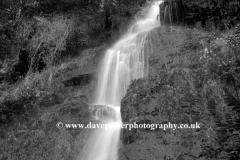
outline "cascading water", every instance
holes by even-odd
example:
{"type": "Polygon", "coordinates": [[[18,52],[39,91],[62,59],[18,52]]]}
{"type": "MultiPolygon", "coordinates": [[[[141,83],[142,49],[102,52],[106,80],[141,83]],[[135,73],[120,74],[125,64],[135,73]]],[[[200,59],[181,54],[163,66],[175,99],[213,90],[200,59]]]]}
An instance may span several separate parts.
{"type": "Polygon", "coordinates": [[[97,90],[97,95],[95,103],[92,108],[92,115],[103,124],[107,124],[113,126],[113,125],[117,126],[106,129],[99,129],[94,132],[90,137],[81,154],[80,155],[79,160],[118,160],[118,150],[120,146],[120,132],[121,128],[117,127],[122,123],[120,109],[120,104],[121,100],[126,92],[131,80],[139,78],[142,78],[148,74],[148,55],[144,54],[148,48],[145,44],[146,39],[149,29],[157,27],[161,24],[157,20],[157,16],[159,13],[159,7],[160,1],[151,7],[148,15],[145,19],[141,20],[136,23],[129,29],[129,33],[117,42],[112,48],[108,50],[104,58],[101,69],[99,75],[99,80],[97,90]]]}

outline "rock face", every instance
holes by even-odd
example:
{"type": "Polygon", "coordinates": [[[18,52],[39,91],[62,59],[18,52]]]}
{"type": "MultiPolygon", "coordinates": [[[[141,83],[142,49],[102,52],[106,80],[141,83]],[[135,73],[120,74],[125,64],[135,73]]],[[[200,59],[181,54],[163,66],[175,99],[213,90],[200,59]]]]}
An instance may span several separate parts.
{"type": "MultiPolygon", "coordinates": [[[[175,124],[183,123],[184,124],[195,124],[196,122],[203,123],[205,122],[201,118],[200,112],[196,112],[194,107],[201,105],[202,102],[197,102],[198,97],[195,90],[193,75],[189,70],[177,69],[171,73],[167,74],[162,73],[153,77],[140,80],[137,80],[130,86],[127,94],[122,101],[122,110],[121,110],[123,122],[127,124],[131,124],[134,122],[138,124],[166,124],[170,123],[175,124]],[[191,103],[195,101],[197,103],[191,103]]],[[[189,157],[199,157],[202,151],[200,147],[201,141],[205,141],[207,137],[202,130],[196,129],[167,129],[159,128],[157,129],[153,128],[125,130],[123,130],[123,136],[122,138],[124,146],[122,149],[122,155],[121,160],[129,159],[133,160],[146,159],[164,159],[168,158],[175,159],[181,159],[182,156],[189,157]]]]}
{"type": "MultiPolygon", "coordinates": [[[[142,79],[134,80],[129,87],[127,93],[121,102],[121,111],[123,123],[128,124],[168,124],[169,122],[172,124],[195,124],[197,122],[202,124],[200,129],[175,129],[151,128],[139,129],[141,128],[130,129],[123,129],[122,136],[122,140],[123,146],[120,150],[120,160],[148,160],[152,159],[163,160],[168,160],[201,159],[204,152],[201,147],[204,143],[209,143],[211,140],[211,131],[209,128],[212,122],[212,117],[206,116],[208,112],[204,107],[199,106],[205,106],[206,101],[203,95],[198,94],[199,85],[201,85],[201,81],[198,77],[198,74],[191,70],[186,68],[186,66],[191,66],[190,59],[192,53],[196,53],[195,49],[186,44],[188,37],[186,33],[189,30],[180,30],[161,27],[151,30],[147,38],[146,45],[151,45],[151,51],[148,52],[149,56],[149,76],[142,79]]],[[[209,93],[213,92],[211,87],[208,87],[209,93]]]]}
{"type": "Polygon", "coordinates": [[[149,31],[147,36],[144,49],[145,55],[148,55],[148,58],[146,58],[147,63],[145,64],[149,64],[148,71],[148,72],[150,76],[159,74],[159,72],[163,70],[170,69],[182,63],[186,64],[190,64],[189,59],[187,58],[190,53],[195,52],[194,48],[192,48],[185,43],[187,38],[188,39],[190,40],[186,33],[190,31],[179,28],[159,27],[160,28],[151,29],[153,30],[149,31]]]}
{"type": "Polygon", "coordinates": [[[217,28],[221,30],[232,28],[234,25],[238,24],[239,20],[239,15],[240,11],[239,2],[236,0],[223,1],[205,0],[200,1],[198,0],[165,0],[160,6],[160,15],[161,23],[164,25],[185,24],[190,25],[195,25],[198,23],[208,29],[211,29],[207,27],[210,27],[217,28]]]}
{"type": "Polygon", "coordinates": [[[186,13],[185,14],[184,6],[182,0],[178,0],[174,1],[167,1],[163,2],[160,6],[160,19],[162,23],[167,25],[176,24],[182,22],[184,17],[186,13]]]}
{"type": "Polygon", "coordinates": [[[83,86],[87,84],[89,84],[92,79],[93,75],[89,74],[84,74],[86,75],[80,75],[76,77],[74,77],[68,80],[63,82],[64,86],[67,87],[72,86],[76,86],[80,85],[83,86]]]}

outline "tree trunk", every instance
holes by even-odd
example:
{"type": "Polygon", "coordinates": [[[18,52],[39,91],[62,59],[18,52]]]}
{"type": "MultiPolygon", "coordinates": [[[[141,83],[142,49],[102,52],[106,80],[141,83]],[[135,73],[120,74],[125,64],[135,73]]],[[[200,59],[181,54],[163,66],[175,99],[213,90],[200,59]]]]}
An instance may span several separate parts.
{"type": "Polygon", "coordinates": [[[107,5],[106,4],[104,8],[105,12],[105,30],[110,30],[112,25],[112,22],[110,18],[111,14],[111,11],[109,6],[107,5]]]}

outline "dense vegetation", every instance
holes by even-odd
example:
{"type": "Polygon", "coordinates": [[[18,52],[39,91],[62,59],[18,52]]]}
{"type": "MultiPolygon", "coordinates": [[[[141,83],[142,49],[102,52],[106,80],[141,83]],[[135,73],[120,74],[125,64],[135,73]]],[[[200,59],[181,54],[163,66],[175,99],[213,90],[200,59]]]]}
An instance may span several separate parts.
{"type": "MultiPolygon", "coordinates": [[[[0,68],[1,96],[4,102],[10,99],[18,99],[24,93],[28,94],[28,99],[33,97],[46,86],[52,86],[49,84],[55,84],[53,79],[59,72],[61,63],[74,57],[81,55],[82,51],[87,48],[96,47],[105,43],[113,43],[116,38],[122,33],[126,31],[126,27],[140,9],[145,5],[145,1],[109,0],[19,0],[15,1],[11,0],[0,0],[0,68]],[[22,81],[24,85],[19,88],[17,94],[12,94],[10,90],[16,90],[17,86],[11,88],[14,83],[22,81]]],[[[7,117],[5,115],[16,111],[7,109],[6,105],[0,106],[0,123],[3,123],[2,116],[7,117]]],[[[92,57],[89,53],[88,57],[92,57]]],[[[84,63],[82,61],[78,63],[84,63]]],[[[56,86],[51,87],[56,88],[56,86]]]]}
{"type": "MultiPolygon", "coordinates": [[[[46,0],[42,1],[34,0],[23,0],[13,1],[1,0],[1,17],[0,22],[1,40],[1,61],[3,61],[7,58],[22,58],[25,64],[29,59],[27,66],[18,64],[22,67],[20,72],[26,72],[18,75],[23,75],[27,72],[28,68],[41,71],[46,66],[53,65],[53,64],[60,53],[65,54],[76,54],[79,47],[94,46],[98,45],[103,42],[110,41],[111,38],[118,36],[121,29],[121,25],[127,25],[127,21],[139,10],[144,1],[136,3],[133,1],[129,2],[122,0],[123,1],[108,0],[102,1],[86,0],[82,1],[74,0],[63,0],[59,1],[53,0],[46,0]]],[[[7,62],[2,63],[2,65],[7,62]]]]}
{"type": "MultiPolygon", "coordinates": [[[[201,129],[192,130],[190,129],[181,129],[174,131],[170,129],[165,131],[160,129],[153,131],[146,129],[134,129],[130,131],[125,130],[123,136],[126,150],[124,152],[126,157],[122,159],[132,158],[128,152],[137,152],[138,157],[144,157],[147,159],[152,156],[156,159],[175,159],[179,160],[186,159],[211,159],[236,160],[240,159],[240,111],[239,107],[240,101],[240,63],[239,58],[240,47],[239,43],[240,33],[240,25],[230,32],[218,34],[212,32],[204,34],[204,31],[187,29],[185,40],[183,45],[175,44],[171,38],[169,48],[163,46],[169,50],[166,58],[163,57],[158,59],[155,57],[160,64],[163,59],[168,59],[163,65],[162,69],[148,77],[133,81],[128,90],[126,96],[122,99],[121,106],[122,118],[125,123],[131,123],[135,122],[141,124],[146,123],[153,124],[166,123],[170,122],[176,124],[182,123],[192,124],[196,122],[201,123],[201,129]],[[150,154],[148,151],[157,149],[158,154],[150,154]],[[174,49],[170,50],[174,45],[179,45],[174,49]],[[147,149],[142,149],[144,145],[147,149]]],[[[165,54],[160,49],[156,55],[161,54],[165,54]]],[[[180,37],[183,39],[185,36],[175,36],[176,39],[180,37]]],[[[171,33],[175,31],[169,31],[168,37],[171,33]]],[[[177,32],[182,32],[183,28],[177,32]]],[[[154,63],[149,65],[154,66],[154,63]]]]}
{"type": "Polygon", "coordinates": [[[236,25],[238,22],[239,24],[240,16],[240,2],[237,0],[166,0],[165,2],[161,4],[161,20],[167,24],[171,23],[176,24],[180,24],[178,23],[185,24],[194,26],[196,25],[200,26],[205,27],[208,29],[215,29],[224,30],[229,29],[236,25]]]}

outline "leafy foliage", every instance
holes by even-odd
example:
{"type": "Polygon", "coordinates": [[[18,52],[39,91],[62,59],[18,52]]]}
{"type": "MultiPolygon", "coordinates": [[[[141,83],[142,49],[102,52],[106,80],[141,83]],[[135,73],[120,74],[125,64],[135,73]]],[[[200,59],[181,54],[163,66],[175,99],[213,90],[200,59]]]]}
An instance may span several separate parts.
{"type": "Polygon", "coordinates": [[[54,61],[59,54],[65,49],[67,39],[71,33],[73,24],[72,20],[60,17],[56,17],[56,18],[50,21],[50,22],[43,19],[43,21],[38,22],[35,33],[32,37],[29,44],[31,61],[31,66],[33,66],[35,62],[39,62],[40,58],[44,59],[43,60],[47,65],[48,66],[52,66],[54,61]]]}

